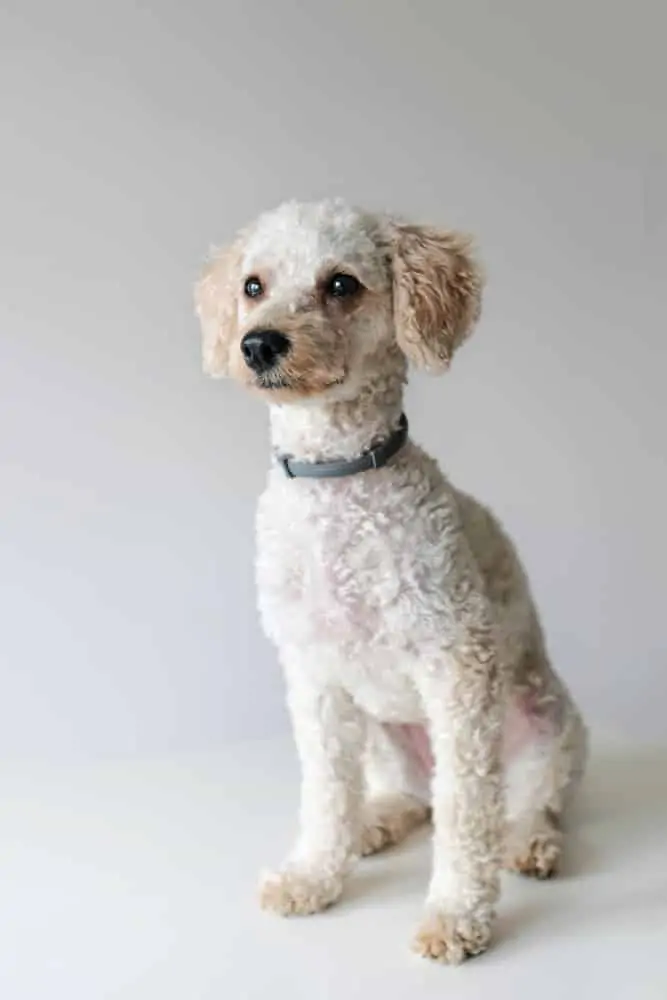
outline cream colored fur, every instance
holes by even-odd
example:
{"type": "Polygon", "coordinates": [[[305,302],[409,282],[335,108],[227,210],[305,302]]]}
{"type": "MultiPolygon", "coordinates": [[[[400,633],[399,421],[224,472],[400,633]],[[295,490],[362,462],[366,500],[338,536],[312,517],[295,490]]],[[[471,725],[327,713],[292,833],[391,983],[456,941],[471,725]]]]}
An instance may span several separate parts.
{"type": "MultiPolygon", "coordinates": [[[[410,440],[386,467],[341,479],[288,479],[276,463],[270,471],[257,516],[257,573],[261,618],[282,662],[302,778],[299,837],[283,865],[262,879],[261,904],[282,914],[314,913],[337,901],[356,858],[397,842],[431,815],[434,823],[432,876],[415,948],[423,955],[454,963],[485,949],[491,937],[501,865],[543,878],[555,873],[560,855],[564,806],[584,767],[586,732],[567,690],[551,668],[529,586],[513,546],[489,511],[449,483],[433,460],[410,440]],[[421,755],[411,752],[407,726],[428,728],[434,765],[431,779],[421,755]]],[[[261,217],[210,263],[196,290],[206,372],[216,376],[231,375],[269,402],[273,449],[302,461],[352,458],[388,436],[398,423],[408,362],[442,372],[479,317],[483,279],[467,237],[362,213],[338,200],[311,204],[289,203],[261,217]],[[260,379],[245,364],[239,342],[249,330],[280,329],[291,344],[276,371],[260,379]],[[341,301],[328,294],[328,280],[335,271],[353,275],[362,283],[359,293],[341,301]],[[248,275],[261,279],[263,294],[251,300],[242,293],[248,275]]]]}

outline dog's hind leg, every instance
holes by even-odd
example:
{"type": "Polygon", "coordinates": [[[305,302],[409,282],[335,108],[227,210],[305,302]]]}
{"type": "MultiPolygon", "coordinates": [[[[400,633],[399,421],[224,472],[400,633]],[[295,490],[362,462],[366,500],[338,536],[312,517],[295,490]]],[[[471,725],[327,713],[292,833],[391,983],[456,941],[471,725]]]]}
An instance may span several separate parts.
{"type": "Polygon", "coordinates": [[[564,685],[553,675],[543,652],[539,650],[540,668],[536,675],[547,681],[547,696],[535,689],[514,700],[506,738],[507,810],[504,857],[504,868],[539,879],[551,878],[558,873],[562,852],[566,809],[583,773],[587,752],[587,734],[580,715],[564,685]],[[512,729],[524,733],[513,748],[512,729]]]}
{"type": "Polygon", "coordinates": [[[429,796],[430,754],[426,732],[421,727],[382,724],[373,719],[368,719],[367,738],[363,760],[366,801],[364,806],[361,845],[361,854],[366,856],[376,853],[401,842],[415,829],[428,821],[430,814],[429,796]]]}

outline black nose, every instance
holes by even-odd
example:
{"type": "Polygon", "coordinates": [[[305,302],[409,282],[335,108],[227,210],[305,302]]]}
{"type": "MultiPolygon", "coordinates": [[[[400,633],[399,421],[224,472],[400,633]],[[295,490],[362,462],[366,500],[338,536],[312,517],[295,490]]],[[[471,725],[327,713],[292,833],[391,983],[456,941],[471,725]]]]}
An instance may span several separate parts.
{"type": "Polygon", "coordinates": [[[290,345],[290,341],[284,334],[276,330],[260,330],[248,333],[241,341],[241,351],[248,367],[259,374],[271,370],[277,363],[280,357],[288,352],[290,345]]]}

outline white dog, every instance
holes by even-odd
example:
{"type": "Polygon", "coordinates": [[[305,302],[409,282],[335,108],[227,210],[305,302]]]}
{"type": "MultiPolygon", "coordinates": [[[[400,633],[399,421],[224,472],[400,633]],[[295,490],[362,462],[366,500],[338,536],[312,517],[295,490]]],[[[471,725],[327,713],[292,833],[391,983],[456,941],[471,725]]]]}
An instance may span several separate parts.
{"type": "Polygon", "coordinates": [[[490,940],[502,866],[543,879],[555,874],[561,853],[563,809],[584,768],[586,732],[569,694],[550,666],[537,612],[513,546],[489,511],[449,483],[431,458],[409,439],[401,404],[408,363],[442,372],[479,317],[483,278],[467,237],[359,212],[339,200],[311,204],[289,203],[261,217],[212,260],[195,290],[202,328],[204,369],[213,376],[231,375],[268,401],[275,460],[258,511],[258,584],[262,621],[281,658],[302,772],[300,835],[282,868],[262,880],[262,905],[283,914],[314,913],[336,902],[354,859],[397,842],[431,815],[434,825],[432,872],[425,915],[414,946],[423,955],[453,963],[484,951],[490,940]]]}

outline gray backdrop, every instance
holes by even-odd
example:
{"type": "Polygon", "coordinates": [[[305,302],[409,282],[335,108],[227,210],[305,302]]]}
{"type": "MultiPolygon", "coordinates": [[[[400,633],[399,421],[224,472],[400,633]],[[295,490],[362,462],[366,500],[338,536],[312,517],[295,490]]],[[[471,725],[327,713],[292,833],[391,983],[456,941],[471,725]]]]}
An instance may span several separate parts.
{"type": "Polygon", "coordinates": [[[201,377],[190,287],[210,242],[223,242],[237,225],[285,197],[341,193],[356,201],[438,223],[465,226],[478,234],[490,274],[484,321],[447,378],[414,382],[408,403],[415,436],[435,452],[456,481],[492,503],[519,543],[541,604],[555,660],[591,716],[641,735],[663,734],[667,687],[665,623],[666,509],[665,297],[667,77],[659,1],[637,0],[622,14],[603,0],[426,2],[215,2],[5,2],[0,13],[0,284],[0,752],[61,755],[214,747],[233,738],[273,733],[286,727],[280,678],[270,650],[258,632],[252,581],[252,510],[267,464],[266,413],[232,386],[201,377]]]}

